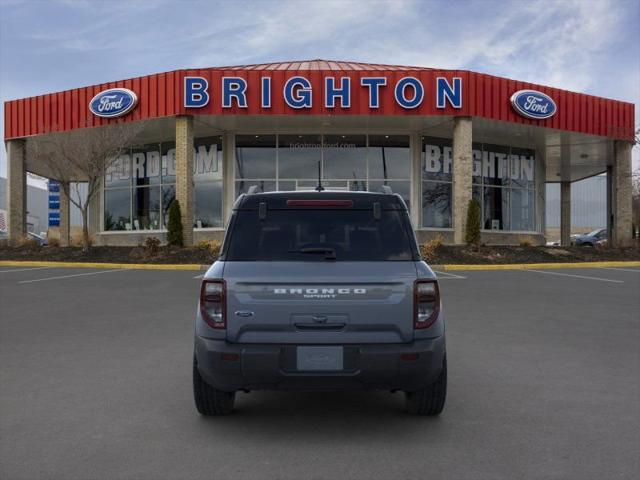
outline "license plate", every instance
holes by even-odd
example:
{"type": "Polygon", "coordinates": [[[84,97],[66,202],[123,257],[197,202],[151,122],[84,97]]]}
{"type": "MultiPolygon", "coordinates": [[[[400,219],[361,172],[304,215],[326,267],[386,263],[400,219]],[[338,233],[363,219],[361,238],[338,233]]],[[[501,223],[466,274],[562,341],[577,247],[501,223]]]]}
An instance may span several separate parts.
{"type": "Polygon", "coordinates": [[[297,349],[297,369],[301,371],[338,371],[343,369],[343,347],[339,346],[299,346],[297,349]]]}

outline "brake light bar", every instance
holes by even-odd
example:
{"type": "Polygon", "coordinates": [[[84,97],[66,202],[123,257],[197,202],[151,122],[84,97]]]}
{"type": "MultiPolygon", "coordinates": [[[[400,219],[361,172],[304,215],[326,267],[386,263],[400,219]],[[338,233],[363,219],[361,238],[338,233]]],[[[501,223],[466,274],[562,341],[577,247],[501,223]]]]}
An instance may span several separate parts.
{"type": "Polygon", "coordinates": [[[347,208],[349,207],[353,207],[353,200],[340,200],[336,199],[332,200],[328,199],[329,200],[287,200],[286,204],[289,207],[343,207],[347,208]]]}

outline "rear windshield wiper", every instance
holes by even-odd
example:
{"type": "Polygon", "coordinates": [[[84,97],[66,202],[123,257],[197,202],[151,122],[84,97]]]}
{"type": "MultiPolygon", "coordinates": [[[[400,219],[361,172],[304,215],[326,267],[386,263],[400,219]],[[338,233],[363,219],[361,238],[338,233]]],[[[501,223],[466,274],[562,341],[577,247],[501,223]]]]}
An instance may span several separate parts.
{"type": "Polygon", "coordinates": [[[289,250],[288,253],[298,253],[311,254],[320,253],[320,254],[324,253],[326,259],[332,260],[336,260],[336,254],[335,249],[327,247],[307,247],[297,250],[289,250]]]}

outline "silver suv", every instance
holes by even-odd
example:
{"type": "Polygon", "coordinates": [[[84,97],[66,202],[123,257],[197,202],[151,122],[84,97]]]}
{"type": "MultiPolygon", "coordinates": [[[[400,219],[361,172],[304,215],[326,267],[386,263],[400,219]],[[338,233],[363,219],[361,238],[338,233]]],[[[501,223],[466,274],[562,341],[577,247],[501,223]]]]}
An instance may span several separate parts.
{"type": "Polygon", "coordinates": [[[405,392],[408,412],[422,415],[438,415],[445,404],[447,377],[444,321],[438,283],[432,269],[421,259],[405,203],[399,195],[384,193],[322,191],[318,192],[278,192],[241,195],[235,203],[219,259],[209,269],[203,279],[195,326],[195,349],[193,367],[193,383],[196,408],[202,415],[222,415],[232,412],[236,392],[255,390],[307,390],[378,389],[405,392]]]}

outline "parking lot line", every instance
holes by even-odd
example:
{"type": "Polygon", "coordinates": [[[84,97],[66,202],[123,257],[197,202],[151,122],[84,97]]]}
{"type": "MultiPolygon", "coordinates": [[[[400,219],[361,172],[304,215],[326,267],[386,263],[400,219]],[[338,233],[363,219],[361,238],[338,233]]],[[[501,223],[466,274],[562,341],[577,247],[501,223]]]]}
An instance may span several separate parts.
{"type": "Polygon", "coordinates": [[[31,268],[26,268],[7,270],[0,270],[0,273],[23,272],[22,271],[49,269],[54,267],[33,267],[31,268]]]}
{"type": "Polygon", "coordinates": [[[581,275],[570,274],[555,272],[544,271],[540,270],[528,269],[523,269],[523,271],[538,273],[553,275],[563,276],[584,279],[601,281],[615,283],[624,283],[624,281],[620,280],[607,279],[598,277],[594,277],[581,275]]]}
{"type": "Polygon", "coordinates": [[[124,269],[112,269],[108,270],[93,272],[83,273],[70,275],[50,277],[41,278],[37,279],[26,280],[18,282],[20,284],[30,283],[51,280],[55,280],[75,277],[91,275],[95,275],[104,273],[119,272],[128,271],[124,269]]]}
{"type": "Polygon", "coordinates": [[[613,270],[620,271],[631,272],[640,273],[640,269],[630,269],[611,267],[599,267],[600,269],[613,270]]]}
{"type": "Polygon", "coordinates": [[[433,271],[438,274],[438,276],[442,275],[446,275],[446,277],[438,278],[441,279],[466,279],[466,277],[460,275],[452,274],[451,273],[434,270],[433,271]]]}
{"type": "Polygon", "coordinates": [[[200,279],[204,277],[204,274],[202,274],[200,275],[195,276],[192,278],[196,279],[200,279]]]}

